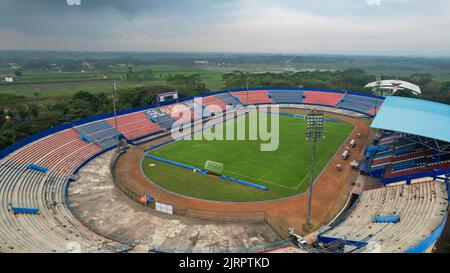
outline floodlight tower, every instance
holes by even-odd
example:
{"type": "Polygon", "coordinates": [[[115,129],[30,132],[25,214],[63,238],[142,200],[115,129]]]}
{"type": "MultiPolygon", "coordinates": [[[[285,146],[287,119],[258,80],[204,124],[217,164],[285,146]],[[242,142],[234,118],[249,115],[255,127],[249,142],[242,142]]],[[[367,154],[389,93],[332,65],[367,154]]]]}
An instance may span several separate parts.
{"type": "Polygon", "coordinates": [[[249,74],[247,71],[246,80],[246,104],[249,105],[248,99],[249,87],[249,74]]]}
{"type": "Polygon", "coordinates": [[[306,121],[307,121],[306,140],[313,142],[312,154],[311,167],[311,178],[308,189],[308,206],[307,210],[306,223],[304,227],[304,231],[309,231],[311,227],[311,217],[312,195],[313,185],[315,177],[314,176],[315,157],[316,151],[316,144],[318,140],[324,138],[324,116],[322,112],[314,110],[307,114],[306,121]]]}
{"type": "Polygon", "coordinates": [[[119,139],[120,138],[119,133],[117,115],[116,107],[117,93],[116,81],[114,79],[113,86],[113,92],[112,96],[113,100],[114,116],[115,128],[117,132],[116,136],[117,144],[117,150],[121,149],[120,148],[120,144],[119,139]]]}

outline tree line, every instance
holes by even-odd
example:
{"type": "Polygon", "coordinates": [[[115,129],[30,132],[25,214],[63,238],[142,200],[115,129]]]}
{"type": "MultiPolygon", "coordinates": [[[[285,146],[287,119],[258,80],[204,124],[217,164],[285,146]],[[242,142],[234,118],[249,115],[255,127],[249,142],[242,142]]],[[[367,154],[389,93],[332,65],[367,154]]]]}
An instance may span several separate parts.
{"type": "MultiPolygon", "coordinates": [[[[0,94],[0,150],[22,139],[52,127],[65,123],[101,114],[112,112],[112,93],[93,94],[87,90],[81,90],[72,96],[62,97],[56,101],[43,98],[32,98],[23,96],[4,94],[0,94]]],[[[230,89],[250,87],[302,87],[336,89],[369,93],[372,90],[366,90],[362,87],[375,78],[361,69],[351,69],[342,71],[316,71],[273,73],[248,73],[240,71],[235,71],[223,74],[223,88],[230,89]]],[[[162,92],[178,90],[182,97],[193,96],[211,91],[206,86],[199,74],[187,75],[178,74],[168,77],[164,85],[150,85],[141,87],[119,90],[117,104],[118,110],[123,110],[155,103],[155,94],[162,92]]],[[[427,74],[415,74],[401,79],[415,83],[422,87],[423,95],[419,98],[450,104],[450,82],[442,83],[434,81],[432,76],[427,74]]],[[[399,96],[412,96],[406,92],[399,92],[399,96]]],[[[389,78],[388,74],[382,78],[389,78]]]]}

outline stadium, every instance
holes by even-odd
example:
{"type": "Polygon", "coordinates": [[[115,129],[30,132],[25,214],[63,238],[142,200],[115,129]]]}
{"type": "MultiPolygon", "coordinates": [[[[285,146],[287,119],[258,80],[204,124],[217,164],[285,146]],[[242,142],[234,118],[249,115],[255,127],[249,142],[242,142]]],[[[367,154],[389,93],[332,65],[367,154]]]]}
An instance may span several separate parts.
{"type": "MultiPolygon", "coordinates": [[[[84,186],[85,199],[79,198],[80,188],[74,189],[84,178],[87,167],[99,176],[110,175],[116,189],[140,211],[154,215],[156,219],[200,221],[209,225],[226,223],[263,225],[275,236],[263,244],[255,243],[216,249],[206,246],[197,248],[192,252],[255,252],[338,253],[382,252],[387,253],[421,253],[432,252],[447,222],[450,173],[450,109],[448,105],[411,98],[385,97],[347,91],[304,88],[252,88],[211,92],[195,98],[173,96],[156,104],[63,124],[16,143],[0,152],[0,187],[1,201],[0,252],[186,252],[186,246],[159,244],[143,246],[105,233],[102,223],[86,218],[88,213],[78,209],[84,205],[110,207],[93,194],[107,188],[84,186]],[[273,152],[260,152],[261,141],[191,141],[173,138],[170,132],[176,122],[187,117],[192,126],[203,125],[201,131],[193,130],[191,135],[202,133],[224,124],[242,123],[248,132],[251,114],[271,107],[278,106],[279,112],[268,112],[268,120],[279,118],[279,148],[273,152]],[[323,113],[323,137],[317,140],[311,213],[311,227],[305,229],[311,172],[312,141],[307,140],[310,113],[323,113]],[[210,106],[219,107],[225,114],[210,113],[210,106]],[[97,162],[102,169],[92,169],[92,162],[97,162]],[[200,114],[193,109],[202,109],[200,114]]],[[[110,220],[120,222],[120,216],[116,215],[110,220]]]]}

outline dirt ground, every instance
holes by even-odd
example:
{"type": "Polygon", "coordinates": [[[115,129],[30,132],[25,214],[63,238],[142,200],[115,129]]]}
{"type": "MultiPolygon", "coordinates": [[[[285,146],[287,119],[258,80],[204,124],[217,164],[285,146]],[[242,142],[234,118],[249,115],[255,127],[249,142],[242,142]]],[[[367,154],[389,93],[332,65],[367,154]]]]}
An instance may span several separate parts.
{"type": "Polygon", "coordinates": [[[108,152],[92,161],[78,173],[80,179],[70,185],[68,192],[69,203],[84,222],[100,233],[104,235],[126,243],[136,245],[133,252],[147,252],[150,247],[156,247],[157,250],[167,252],[218,252],[233,251],[256,247],[281,240],[270,228],[263,224],[252,224],[216,223],[162,214],[138,204],[127,197],[114,185],[109,167],[112,152],[108,152]]]}
{"type": "MultiPolygon", "coordinates": [[[[174,195],[152,184],[141,172],[141,161],[144,155],[144,149],[164,140],[160,139],[156,141],[131,148],[117,161],[116,172],[117,181],[127,188],[140,195],[149,194],[160,202],[202,210],[211,210],[223,212],[240,211],[250,212],[263,211],[286,230],[290,227],[294,227],[297,233],[304,234],[301,227],[305,224],[308,194],[304,194],[283,200],[239,204],[207,201],[174,195]]],[[[352,123],[355,129],[338,151],[335,156],[317,179],[313,189],[312,214],[312,223],[315,229],[330,222],[344,206],[348,198],[352,180],[358,171],[352,170],[349,163],[355,159],[361,159],[365,147],[370,144],[373,134],[367,121],[355,119],[334,114],[326,114],[328,116],[352,123]],[[351,139],[357,139],[357,147],[351,150],[350,157],[346,162],[341,159],[341,155],[351,139]],[[335,169],[339,162],[344,169],[340,172],[335,169]],[[361,138],[357,138],[357,133],[361,133],[361,138]]],[[[287,112],[304,114],[305,111],[292,109],[287,112]]]]}

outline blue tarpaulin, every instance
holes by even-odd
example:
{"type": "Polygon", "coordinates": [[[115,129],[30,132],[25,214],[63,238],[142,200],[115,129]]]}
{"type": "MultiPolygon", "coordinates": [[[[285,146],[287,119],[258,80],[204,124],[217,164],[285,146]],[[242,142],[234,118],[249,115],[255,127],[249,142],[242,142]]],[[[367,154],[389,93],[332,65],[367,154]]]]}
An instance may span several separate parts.
{"type": "Polygon", "coordinates": [[[370,157],[374,155],[378,150],[379,149],[378,146],[373,145],[366,148],[364,153],[365,157],[370,157]]]}
{"type": "Polygon", "coordinates": [[[35,208],[27,208],[13,207],[12,205],[12,210],[14,214],[37,214],[39,211],[39,209],[35,208]]]}
{"type": "Polygon", "coordinates": [[[177,166],[195,171],[202,174],[208,174],[208,172],[201,169],[200,169],[187,165],[181,163],[166,159],[146,154],[145,156],[148,158],[153,159],[159,161],[177,166]]]}
{"type": "Polygon", "coordinates": [[[367,172],[369,168],[369,166],[367,162],[361,162],[359,168],[360,171],[367,172]]]}
{"type": "Polygon", "coordinates": [[[84,135],[80,135],[80,139],[82,139],[84,141],[88,143],[92,143],[93,141],[88,137],[84,135]]]}
{"type": "Polygon", "coordinates": [[[380,217],[375,217],[373,220],[373,222],[382,223],[396,223],[400,221],[400,217],[398,216],[378,216],[380,217]]]}
{"type": "Polygon", "coordinates": [[[220,178],[237,183],[247,186],[262,190],[267,191],[268,189],[267,187],[252,183],[248,182],[238,179],[222,175],[220,178]]]}
{"type": "Polygon", "coordinates": [[[33,164],[29,163],[31,164],[28,164],[28,169],[36,170],[37,171],[46,173],[47,171],[48,173],[48,169],[44,167],[33,164]]]}

